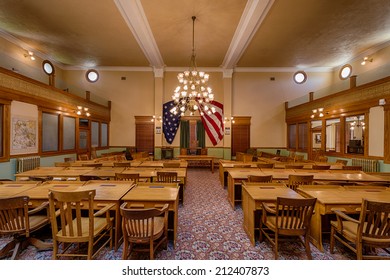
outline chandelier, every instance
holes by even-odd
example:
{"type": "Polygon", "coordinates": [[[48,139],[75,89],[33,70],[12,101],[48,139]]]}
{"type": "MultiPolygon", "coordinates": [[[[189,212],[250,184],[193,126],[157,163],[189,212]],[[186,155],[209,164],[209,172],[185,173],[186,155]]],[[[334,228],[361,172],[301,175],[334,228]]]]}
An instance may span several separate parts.
{"type": "Polygon", "coordinates": [[[194,30],[196,16],[192,16],[193,25],[192,48],[192,52],[190,64],[190,69],[178,74],[177,79],[178,77],[179,84],[174,91],[172,98],[174,102],[174,107],[169,111],[175,115],[179,114],[183,117],[187,110],[190,111],[190,116],[194,115],[194,112],[199,111],[202,116],[206,113],[210,115],[215,113],[216,109],[211,103],[214,99],[214,95],[211,88],[207,84],[209,78],[209,74],[197,70],[194,40],[195,28],[194,30]]]}

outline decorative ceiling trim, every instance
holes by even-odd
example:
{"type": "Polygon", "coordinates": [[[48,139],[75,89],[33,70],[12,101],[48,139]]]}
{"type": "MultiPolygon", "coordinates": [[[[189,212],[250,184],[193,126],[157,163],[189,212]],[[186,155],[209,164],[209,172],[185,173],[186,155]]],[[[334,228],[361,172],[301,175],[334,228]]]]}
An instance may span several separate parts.
{"type": "Polygon", "coordinates": [[[164,62],[160,53],[147,19],[142,6],[140,0],[114,0],[115,3],[122,16],[133,34],[140,47],[144,53],[150,63],[152,67],[160,68],[164,67],[164,62]]]}
{"type": "Polygon", "coordinates": [[[260,26],[274,2],[274,0],[249,0],[245,8],[228,50],[223,62],[222,65],[223,68],[234,68],[241,57],[243,53],[252,39],[257,30],[260,26]]]}

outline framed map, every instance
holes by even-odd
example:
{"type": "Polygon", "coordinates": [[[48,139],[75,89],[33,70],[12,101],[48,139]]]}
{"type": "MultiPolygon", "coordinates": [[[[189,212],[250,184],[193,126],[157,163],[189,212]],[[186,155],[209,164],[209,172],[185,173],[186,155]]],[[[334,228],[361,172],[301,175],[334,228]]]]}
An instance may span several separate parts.
{"type": "Polygon", "coordinates": [[[10,154],[13,155],[17,154],[21,154],[38,153],[38,124],[36,118],[32,118],[20,116],[13,116],[11,126],[11,147],[10,154]]]}

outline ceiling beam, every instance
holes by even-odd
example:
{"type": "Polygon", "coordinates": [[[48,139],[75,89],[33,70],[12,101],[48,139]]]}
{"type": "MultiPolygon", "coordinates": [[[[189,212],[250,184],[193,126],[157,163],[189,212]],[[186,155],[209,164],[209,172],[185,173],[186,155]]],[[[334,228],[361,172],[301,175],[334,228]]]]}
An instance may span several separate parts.
{"type": "Polygon", "coordinates": [[[245,50],[263,21],[274,2],[274,0],[249,0],[245,8],[232,40],[221,67],[227,69],[231,69],[235,67],[242,55],[245,50]]]}
{"type": "Polygon", "coordinates": [[[122,16],[133,34],[140,47],[149,61],[150,66],[158,69],[164,67],[164,62],[161,55],[145,14],[140,0],[114,0],[115,3],[122,16]]]}

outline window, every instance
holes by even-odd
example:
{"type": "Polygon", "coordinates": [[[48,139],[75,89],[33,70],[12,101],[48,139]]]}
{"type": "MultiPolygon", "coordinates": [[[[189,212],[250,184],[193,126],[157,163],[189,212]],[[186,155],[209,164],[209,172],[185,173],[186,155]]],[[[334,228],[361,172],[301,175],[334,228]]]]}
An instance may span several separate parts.
{"type": "Polygon", "coordinates": [[[101,147],[107,147],[108,145],[108,124],[106,123],[101,123],[101,141],[100,143],[101,147]]]}
{"type": "Polygon", "coordinates": [[[91,124],[91,146],[94,147],[99,147],[99,123],[94,121],[92,121],[91,124]]]}
{"type": "Polygon", "coordinates": [[[296,149],[297,130],[296,127],[297,127],[296,124],[290,124],[288,127],[288,148],[291,149],[296,149]]]}
{"type": "Polygon", "coordinates": [[[298,126],[298,149],[302,151],[307,151],[308,145],[308,127],[307,123],[299,123],[298,126]]]}
{"type": "Polygon", "coordinates": [[[97,81],[98,81],[99,77],[99,73],[96,70],[92,69],[90,70],[88,70],[86,74],[86,78],[89,82],[93,83],[97,81]]]}
{"type": "Polygon", "coordinates": [[[48,113],[42,113],[42,152],[54,152],[59,150],[59,116],[60,115],[48,113]]]}
{"type": "Polygon", "coordinates": [[[42,64],[43,71],[48,75],[50,75],[54,74],[55,69],[53,65],[50,61],[46,60],[44,60],[42,64]]]}
{"type": "Polygon", "coordinates": [[[74,150],[76,147],[76,119],[72,117],[64,116],[63,119],[63,133],[62,137],[63,141],[63,150],[74,150]]]}
{"type": "Polygon", "coordinates": [[[365,129],[366,125],[364,119],[364,115],[358,115],[345,118],[345,138],[346,152],[350,154],[364,154],[364,139],[365,129]]]}
{"type": "Polygon", "coordinates": [[[4,143],[3,139],[4,131],[3,132],[4,127],[3,123],[4,117],[3,115],[4,111],[4,105],[0,104],[0,157],[3,157],[4,155],[4,143]]]}
{"type": "Polygon", "coordinates": [[[336,118],[338,119],[334,119],[326,120],[326,151],[329,152],[341,152],[341,142],[340,135],[341,137],[340,119],[336,118]]]}
{"type": "Polygon", "coordinates": [[[294,73],[293,77],[294,81],[298,84],[302,84],[307,81],[307,76],[305,72],[303,71],[299,71],[295,73],[294,73]]]}
{"type": "Polygon", "coordinates": [[[348,64],[344,65],[340,70],[339,75],[340,79],[344,80],[350,77],[352,73],[352,66],[348,64]]]}

